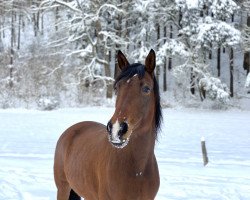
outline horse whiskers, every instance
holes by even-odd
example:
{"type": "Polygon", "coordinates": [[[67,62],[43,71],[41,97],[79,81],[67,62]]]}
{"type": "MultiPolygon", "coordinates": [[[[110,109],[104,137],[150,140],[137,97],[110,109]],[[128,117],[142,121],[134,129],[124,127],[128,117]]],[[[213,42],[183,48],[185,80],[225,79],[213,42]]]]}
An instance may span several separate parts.
{"type": "Polygon", "coordinates": [[[135,124],[131,130],[131,135],[135,129],[138,128],[139,124],[142,120],[142,116],[135,124]]]}

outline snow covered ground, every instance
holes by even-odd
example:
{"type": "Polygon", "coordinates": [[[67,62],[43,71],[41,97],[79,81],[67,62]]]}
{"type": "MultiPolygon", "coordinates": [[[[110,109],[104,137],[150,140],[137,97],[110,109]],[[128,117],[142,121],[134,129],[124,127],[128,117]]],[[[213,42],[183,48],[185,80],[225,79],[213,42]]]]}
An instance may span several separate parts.
{"type": "MultiPolygon", "coordinates": [[[[250,111],[241,111],[237,110],[223,111],[164,109],[164,122],[157,146],[156,151],[160,171],[161,181],[160,189],[156,199],[161,200],[239,200],[250,200],[250,111]],[[205,136],[210,164],[203,168],[200,143],[201,136],[205,136]]],[[[54,200],[56,195],[56,190],[53,180],[53,170],[52,172],[54,150],[56,142],[60,134],[69,126],[76,122],[84,120],[92,120],[101,122],[106,124],[114,110],[113,108],[93,107],[92,108],[70,109],[64,109],[48,112],[18,109],[12,110],[0,110],[0,200],[54,200]]]]}

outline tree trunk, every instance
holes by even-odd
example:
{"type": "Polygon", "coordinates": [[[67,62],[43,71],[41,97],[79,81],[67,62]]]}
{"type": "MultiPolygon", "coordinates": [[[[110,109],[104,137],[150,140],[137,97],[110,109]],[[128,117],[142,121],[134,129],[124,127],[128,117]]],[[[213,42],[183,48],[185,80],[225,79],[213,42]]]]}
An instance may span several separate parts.
{"type": "Polygon", "coordinates": [[[37,36],[37,32],[36,19],[36,15],[34,12],[33,16],[33,20],[34,34],[35,38],[37,36]]]}
{"type": "MultiPolygon", "coordinates": [[[[104,52],[105,54],[105,59],[107,62],[108,63],[104,65],[105,69],[105,76],[108,77],[112,77],[111,74],[110,63],[109,65],[110,61],[110,56],[108,55],[112,52],[108,51],[106,52],[108,53],[104,52]]],[[[112,98],[113,94],[113,85],[111,81],[106,81],[106,98],[112,98]]]]}
{"type": "Polygon", "coordinates": [[[248,16],[247,19],[247,26],[250,27],[250,16],[248,16]]]}
{"type": "Polygon", "coordinates": [[[164,60],[163,73],[163,91],[167,91],[167,72],[166,59],[164,60]]]}
{"type": "Polygon", "coordinates": [[[181,10],[179,10],[179,14],[178,23],[179,27],[182,28],[182,23],[181,25],[182,17],[183,17],[182,14],[181,10]]]}
{"type": "Polygon", "coordinates": [[[217,74],[219,78],[221,74],[221,49],[220,46],[217,50],[217,74]]]}
{"type": "Polygon", "coordinates": [[[193,72],[193,68],[191,68],[191,75],[190,86],[190,90],[193,95],[195,94],[195,85],[194,80],[195,82],[195,76],[193,72]]]}
{"type": "Polygon", "coordinates": [[[243,67],[245,71],[246,69],[246,74],[247,76],[250,70],[250,52],[246,52],[245,51],[244,56],[243,67]]]}
{"type": "Polygon", "coordinates": [[[22,16],[23,15],[19,14],[18,27],[18,41],[17,48],[19,51],[20,47],[21,33],[21,20],[22,16]]]}
{"type": "MultiPolygon", "coordinates": [[[[114,20],[117,20],[117,23],[115,23],[115,28],[117,32],[118,37],[121,37],[122,33],[122,17],[119,15],[116,16],[118,17],[114,20]]],[[[121,72],[119,66],[118,67],[118,62],[115,62],[114,77],[115,80],[120,73],[121,72]]],[[[117,61],[116,58],[117,54],[117,50],[121,50],[121,45],[117,43],[115,45],[115,61],[117,61]]],[[[128,33],[128,27],[125,27],[126,33],[127,35],[128,33]]],[[[121,0],[120,3],[122,6],[123,1],[121,0]]],[[[127,20],[125,25],[128,26],[127,20]]]]}
{"type": "Polygon", "coordinates": [[[168,62],[168,69],[171,70],[172,68],[172,59],[173,58],[169,57],[168,62]]]}
{"type": "MultiPolygon", "coordinates": [[[[172,68],[172,59],[170,56],[168,59],[168,70],[171,70],[172,68]]],[[[170,25],[170,39],[174,38],[173,37],[173,27],[174,26],[170,25]]]]}
{"type": "Polygon", "coordinates": [[[234,95],[234,81],[233,77],[234,71],[234,55],[233,48],[230,48],[230,96],[233,97],[234,95]]]}
{"type": "MultiPolygon", "coordinates": [[[[33,20],[34,33],[35,38],[38,34],[39,28],[39,14],[37,13],[33,13],[32,22],[33,20]]],[[[32,5],[37,8],[37,3],[36,2],[32,2],[32,5]]]]}
{"type": "Polygon", "coordinates": [[[58,31],[58,25],[59,13],[59,9],[60,8],[56,7],[55,16],[55,30],[58,31]]]}
{"type": "Polygon", "coordinates": [[[210,44],[209,57],[210,61],[212,58],[212,49],[211,51],[212,47],[212,44],[210,44]]]}
{"type": "Polygon", "coordinates": [[[14,69],[13,69],[14,53],[14,45],[15,37],[14,22],[14,14],[15,16],[14,9],[14,3],[12,3],[11,19],[11,45],[10,60],[9,75],[10,78],[9,85],[11,89],[13,86],[13,73],[14,69]]]}
{"type": "Polygon", "coordinates": [[[39,30],[40,16],[40,12],[38,10],[36,18],[36,27],[38,33],[39,30]]]}
{"type": "MultiPolygon", "coordinates": [[[[246,70],[246,74],[247,76],[250,71],[250,51],[244,53],[244,57],[243,66],[244,70],[246,70]]],[[[250,27],[250,16],[248,16],[247,19],[247,26],[250,27]]]]}
{"type": "Polygon", "coordinates": [[[42,12],[41,15],[41,35],[44,35],[44,16],[42,12]]]}
{"type": "Polygon", "coordinates": [[[111,99],[113,95],[113,84],[109,81],[107,84],[106,98],[111,99]]]}
{"type": "MultiPolygon", "coordinates": [[[[164,60],[163,71],[163,91],[167,91],[167,58],[166,56],[164,60]]],[[[164,30],[164,38],[168,37],[167,36],[167,28],[165,25],[164,30]]],[[[166,39],[164,39],[164,44],[166,41],[166,39]]]]}
{"type": "MultiPolygon", "coordinates": [[[[155,73],[156,77],[157,82],[159,82],[159,78],[160,70],[158,64],[156,67],[156,75],[155,73]]],[[[156,26],[157,32],[157,41],[159,41],[160,37],[160,25],[158,24],[156,24],[157,28],[156,26]]],[[[160,43],[157,48],[159,49],[160,45],[160,43]]]]}

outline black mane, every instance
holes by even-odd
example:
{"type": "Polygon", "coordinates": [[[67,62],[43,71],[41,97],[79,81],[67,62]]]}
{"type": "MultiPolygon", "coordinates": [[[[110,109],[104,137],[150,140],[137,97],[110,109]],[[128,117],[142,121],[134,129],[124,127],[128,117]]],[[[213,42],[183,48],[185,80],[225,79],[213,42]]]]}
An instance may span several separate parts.
{"type": "Polygon", "coordinates": [[[125,68],[125,70],[122,70],[122,71],[116,79],[114,85],[114,86],[121,80],[128,80],[128,79],[133,77],[135,74],[139,74],[138,75],[140,79],[144,77],[145,73],[145,66],[139,63],[135,63],[133,64],[132,64],[125,68]]]}
{"type": "MultiPolygon", "coordinates": [[[[134,63],[125,68],[119,75],[115,80],[114,85],[114,89],[116,85],[120,80],[127,80],[131,78],[135,75],[137,74],[139,78],[139,79],[143,78],[146,72],[145,70],[145,66],[139,63],[134,63]]],[[[154,75],[153,79],[154,83],[154,88],[153,88],[155,96],[155,109],[156,107],[155,115],[155,119],[156,137],[157,137],[158,130],[160,129],[162,120],[162,113],[160,101],[160,95],[158,83],[154,75]]]]}

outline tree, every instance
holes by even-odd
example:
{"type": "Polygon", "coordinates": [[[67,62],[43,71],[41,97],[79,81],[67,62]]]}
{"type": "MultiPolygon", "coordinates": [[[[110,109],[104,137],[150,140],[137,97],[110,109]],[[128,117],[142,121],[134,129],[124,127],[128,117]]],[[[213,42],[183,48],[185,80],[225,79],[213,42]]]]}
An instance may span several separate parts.
{"type": "MultiPolygon", "coordinates": [[[[136,62],[143,61],[149,49],[154,48],[157,53],[157,65],[156,76],[163,91],[173,91],[182,98],[186,96],[203,99],[208,98],[225,102],[229,96],[238,93],[237,89],[238,79],[237,50],[241,36],[232,19],[238,8],[235,2],[231,0],[217,0],[213,1],[207,0],[172,0],[168,1],[162,0],[97,0],[22,0],[0,1],[0,56],[2,66],[0,75],[1,87],[1,94],[9,90],[18,98],[25,98],[30,95],[30,102],[40,98],[55,97],[62,100],[67,99],[71,102],[83,103],[87,98],[91,100],[101,96],[112,97],[112,85],[113,79],[118,70],[114,69],[116,53],[118,49],[123,51],[131,61],[136,62]],[[223,64],[225,55],[231,56],[231,61],[227,65],[223,64]],[[29,40],[25,41],[24,36],[29,36],[29,40]],[[228,69],[225,76],[225,65],[228,69]],[[222,82],[227,82],[228,86],[222,82]]],[[[242,32],[245,46],[245,67],[247,74],[249,71],[248,56],[247,52],[249,48],[249,32],[247,25],[242,32]]],[[[242,6],[248,10],[249,1],[241,1],[242,6]]]]}
{"type": "Polygon", "coordinates": [[[21,28],[22,24],[22,18],[25,17],[29,17],[27,12],[25,8],[27,7],[26,3],[28,3],[24,0],[18,0],[20,1],[14,0],[10,0],[12,1],[2,1],[0,2],[1,14],[2,12],[1,18],[3,19],[2,24],[2,31],[4,38],[5,36],[5,31],[9,29],[10,29],[10,53],[9,66],[8,64],[9,69],[9,73],[8,84],[10,88],[12,88],[14,84],[15,80],[14,75],[15,70],[14,67],[14,60],[16,56],[16,52],[20,49],[21,28]],[[5,27],[5,20],[10,20],[9,22],[10,26],[5,27]]]}
{"type": "Polygon", "coordinates": [[[247,14],[247,24],[243,26],[243,30],[242,35],[243,33],[243,37],[244,53],[245,51],[244,58],[244,66],[243,66],[247,73],[248,74],[250,70],[250,15],[249,11],[250,7],[250,3],[249,1],[245,1],[243,5],[243,7],[247,14]]]}
{"type": "Polygon", "coordinates": [[[189,87],[192,94],[195,94],[195,89],[199,89],[201,98],[204,99],[204,89],[207,93],[212,92],[206,85],[210,85],[214,83],[215,88],[223,89],[225,93],[224,95],[218,95],[218,99],[228,97],[226,94],[228,90],[223,86],[217,87],[220,82],[218,78],[214,78],[210,71],[209,63],[207,63],[207,55],[212,49],[216,49],[220,47],[232,47],[240,43],[241,36],[239,31],[234,28],[232,24],[225,22],[225,20],[231,17],[238,8],[235,2],[231,0],[222,1],[218,0],[212,2],[200,0],[196,1],[181,0],[176,2],[176,7],[181,13],[180,17],[179,36],[177,39],[167,41],[168,44],[162,46],[159,52],[160,56],[164,56],[167,52],[173,55],[178,54],[185,58],[184,63],[174,68],[175,75],[179,77],[184,85],[190,85],[189,87]],[[191,77],[189,82],[186,77],[191,77]]]}
{"type": "Polygon", "coordinates": [[[63,6],[67,10],[69,18],[67,24],[70,25],[68,30],[69,32],[69,38],[64,38],[68,41],[75,44],[75,48],[71,49],[67,56],[70,57],[76,55],[83,60],[83,67],[79,70],[80,82],[85,82],[92,83],[98,81],[102,81],[105,88],[107,88],[107,98],[111,98],[113,89],[111,84],[113,80],[110,65],[110,56],[111,50],[115,48],[118,44],[122,45],[126,43],[126,39],[116,34],[116,30],[115,23],[117,23],[116,16],[123,15],[125,12],[118,7],[116,1],[85,1],[75,0],[68,2],[57,0],[53,1],[45,1],[41,4],[44,6],[63,6]]]}

